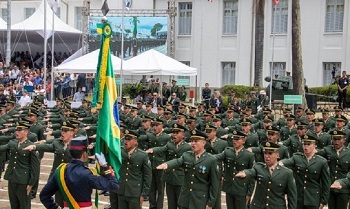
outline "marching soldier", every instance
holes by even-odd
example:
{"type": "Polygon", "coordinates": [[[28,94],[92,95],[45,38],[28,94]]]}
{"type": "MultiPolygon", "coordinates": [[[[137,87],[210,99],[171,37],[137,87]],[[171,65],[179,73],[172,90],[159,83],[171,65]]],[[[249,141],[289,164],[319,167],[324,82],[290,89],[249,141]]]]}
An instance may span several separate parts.
{"type": "Polygon", "coordinates": [[[182,209],[205,209],[214,207],[217,198],[218,190],[218,178],[216,158],[205,151],[204,147],[206,143],[206,135],[199,131],[192,131],[191,141],[192,151],[185,152],[180,158],[169,161],[158,166],[157,169],[165,170],[168,169],[175,169],[181,167],[184,169],[185,174],[184,178],[185,180],[182,186],[178,203],[182,209]]]}
{"type": "Polygon", "coordinates": [[[296,184],[293,176],[293,172],[289,169],[278,165],[279,151],[278,153],[279,146],[278,144],[267,142],[263,142],[262,144],[264,152],[264,159],[265,163],[260,162],[255,164],[252,169],[247,169],[236,174],[236,177],[241,178],[254,178],[257,182],[255,194],[250,206],[250,209],[280,208],[284,208],[295,209],[297,204],[297,193],[296,184]],[[287,198],[284,196],[287,195],[287,198]]]}
{"type": "Polygon", "coordinates": [[[280,126],[277,127],[281,127],[280,132],[281,141],[287,140],[291,135],[297,134],[297,128],[295,124],[295,121],[296,117],[294,115],[288,114],[284,116],[286,119],[286,125],[282,127],[280,126]]]}
{"type": "MultiPolygon", "coordinates": [[[[327,160],[330,171],[330,177],[332,183],[340,179],[345,178],[350,171],[350,149],[344,146],[345,142],[345,133],[341,131],[331,131],[332,139],[332,145],[327,146],[322,149],[318,150],[317,154],[323,156],[327,160]]],[[[347,209],[347,204],[348,204],[350,189],[346,187],[340,189],[332,189],[331,187],[328,205],[329,209],[347,209]]]]}
{"type": "Polygon", "coordinates": [[[91,196],[93,189],[98,189],[103,190],[114,191],[119,188],[118,182],[115,177],[113,169],[108,167],[104,155],[95,154],[101,166],[101,176],[99,176],[93,171],[86,167],[84,163],[88,161],[87,146],[86,137],[78,137],[72,140],[69,148],[72,159],[71,163],[67,164],[61,164],[55,172],[53,176],[44,187],[40,194],[40,200],[46,208],[58,208],[59,205],[53,200],[52,195],[58,192],[62,193],[65,198],[64,205],[65,208],[85,208],[92,207],[91,196]]]}
{"type": "Polygon", "coordinates": [[[287,116],[291,115],[291,109],[287,108],[283,108],[282,113],[283,111],[283,116],[277,120],[276,125],[277,127],[281,128],[287,125],[287,116]]]}
{"type": "Polygon", "coordinates": [[[299,123],[297,122],[302,122],[307,123],[307,120],[304,113],[305,113],[304,108],[301,107],[297,107],[295,117],[296,115],[296,122],[299,123]]]}
{"type": "MultiPolygon", "coordinates": [[[[178,124],[174,124],[172,130],[172,141],[167,142],[165,146],[158,147],[154,147],[146,151],[148,153],[152,153],[156,154],[158,153],[162,153],[166,154],[167,161],[179,158],[186,152],[191,150],[191,146],[184,141],[185,135],[186,127],[182,126],[178,124]]],[[[168,205],[168,209],[175,209],[179,208],[178,203],[180,193],[184,180],[184,168],[178,168],[176,169],[171,169],[165,170],[163,174],[162,179],[166,184],[166,190],[168,205]]]]}
{"type": "Polygon", "coordinates": [[[138,115],[138,111],[136,107],[132,107],[131,110],[130,115],[131,116],[126,118],[126,124],[128,128],[128,129],[135,130],[139,128],[140,126],[141,128],[142,121],[140,117],[138,115]]]}
{"type": "Polygon", "coordinates": [[[301,137],[303,144],[303,152],[298,152],[294,154],[291,158],[282,160],[281,159],[280,164],[290,168],[293,170],[296,182],[298,195],[297,208],[304,209],[304,208],[311,209],[322,209],[328,203],[330,186],[330,178],[329,167],[326,159],[316,154],[317,139],[312,135],[304,135],[301,137]]]}
{"type": "Polygon", "coordinates": [[[330,130],[329,132],[336,130],[337,131],[343,131],[346,135],[346,140],[345,145],[347,146],[350,141],[350,130],[346,128],[346,125],[348,121],[346,117],[343,115],[335,115],[335,117],[334,117],[336,121],[336,126],[335,128],[330,130]]]}
{"type": "Polygon", "coordinates": [[[329,133],[323,132],[324,128],[324,123],[323,119],[319,118],[317,118],[313,120],[314,124],[314,128],[313,132],[317,137],[318,139],[317,148],[320,149],[329,145],[331,145],[331,135],[329,133]]]}
{"type": "Polygon", "coordinates": [[[254,181],[243,179],[244,180],[238,179],[234,176],[240,171],[247,169],[251,169],[254,163],[254,155],[246,150],[245,150],[244,146],[246,139],[246,135],[242,132],[238,131],[234,131],[233,136],[233,147],[226,147],[224,151],[219,154],[215,155],[219,162],[222,161],[224,164],[224,169],[222,189],[226,194],[226,202],[227,208],[234,209],[246,209],[253,191],[254,187],[254,181]]]}
{"type": "Polygon", "coordinates": [[[330,130],[335,128],[335,121],[331,118],[329,114],[329,110],[327,109],[321,109],[322,114],[322,118],[324,122],[324,132],[328,132],[330,130]]]}
{"type": "Polygon", "coordinates": [[[305,114],[306,112],[306,115],[307,125],[308,123],[307,128],[309,130],[313,130],[314,127],[312,126],[314,125],[313,121],[315,117],[315,111],[314,111],[310,109],[306,109],[305,114]]]}
{"type": "Polygon", "coordinates": [[[228,134],[228,131],[221,126],[222,124],[222,118],[220,116],[216,115],[214,115],[212,121],[214,127],[215,125],[216,129],[216,137],[220,138],[224,135],[228,134]]]}
{"type": "Polygon", "coordinates": [[[287,140],[283,141],[282,140],[282,144],[288,147],[290,155],[292,155],[297,152],[303,152],[303,149],[301,136],[305,135],[307,132],[307,123],[300,121],[298,122],[297,123],[297,134],[291,135],[287,140]]]}

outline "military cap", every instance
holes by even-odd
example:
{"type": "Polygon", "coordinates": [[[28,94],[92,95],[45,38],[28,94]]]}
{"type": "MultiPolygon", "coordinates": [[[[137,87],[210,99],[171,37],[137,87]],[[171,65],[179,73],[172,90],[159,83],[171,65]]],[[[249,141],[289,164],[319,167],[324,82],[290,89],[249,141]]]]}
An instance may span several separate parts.
{"type": "Polygon", "coordinates": [[[71,120],[77,120],[78,118],[78,116],[74,114],[70,113],[66,116],[71,120]]]}
{"type": "Polygon", "coordinates": [[[346,136],[346,133],[342,132],[344,131],[332,130],[334,131],[330,131],[330,135],[333,137],[337,137],[338,136],[342,137],[346,136]]]}
{"type": "Polygon", "coordinates": [[[186,118],[187,117],[186,114],[182,113],[177,113],[177,116],[175,117],[179,118],[183,117],[186,118]]]}
{"type": "Polygon", "coordinates": [[[125,130],[124,133],[124,138],[125,140],[136,139],[140,136],[139,135],[137,132],[130,130],[125,130]]]}
{"type": "Polygon", "coordinates": [[[192,132],[191,130],[191,135],[190,140],[196,140],[200,139],[201,140],[205,140],[207,136],[206,135],[206,134],[198,130],[193,130],[192,132]]]}
{"type": "Polygon", "coordinates": [[[165,108],[166,107],[162,105],[158,105],[157,108],[159,110],[164,110],[165,108]]]}
{"type": "Polygon", "coordinates": [[[304,142],[317,142],[318,141],[317,137],[314,136],[310,134],[305,134],[301,136],[301,140],[304,142]]]}
{"type": "Polygon", "coordinates": [[[252,110],[252,107],[250,106],[248,106],[244,109],[247,111],[248,110],[252,110]]]}
{"type": "Polygon", "coordinates": [[[216,109],[216,107],[214,106],[210,106],[208,109],[208,111],[212,111],[216,109]]]}
{"type": "Polygon", "coordinates": [[[223,119],[218,115],[213,115],[212,118],[212,120],[216,122],[216,121],[220,121],[223,119]]]}
{"type": "Polygon", "coordinates": [[[308,114],[313,114],[314,116],[315,112],[315,111],[311,109],[306,109],[305,113],[308,114]]]}
{"type": "Polygon", "coordinates": [[[225,112],[229,113],[233,113],[235,111],[233,109],[229,109],[225,112]]]}
{"type": "Polygon", "coordinates": [[[146,107],[149,106],[153,106],[153,104],[149,102],[145,102],[144,104],[146,107]]]}
{"type": "Polygon", "coordinates": [[[152,124],[158,124],[156,125],[161,124],[165,123],[164,122],[163,120],[158,118],[154,118],[152,122],[154,123],[152,124]]]}
{"type": "Polygon", "coordinates": [[[65,121],[63,122],[62,123],[62,127],[61,125],[62,130],[69,130],[73,131],[76,127],[69,121],[65,121]]]}
{"type": "Polygon", "coordinates": [[[270,116],[265,116],[263,119],[264,122],[273,122],[273,118],[270,116]]]}
{"type": "Polygon", "coordinates": [[[324,124],[324,120],[321,118],[315,118],[314,120],[313,118],[313,123],[318,124],[324,124]]]}
{"type": "Polygon", "coordinates": [[[246,111],[241,111],[240,113],[240,117],[247,115],[246,111]]]}
{"type": "Polygon", "coordinates": [[[30,125],[31,121],[25,118],[20,118],[20,121],[18,122],[29,123],[30,125]]]}
{"type": "Polygon", "coordinates": [[[28,129],[31,127],[31,124],[22,122],[17,122],[16,125],[16,130],[18,131],[28,129]]]}
{"type": "Polygon", "coordinates": [[[205,128],[205,130],[212,130],[216,131],[217,129],[218,128],[210,124],[207,124],[205,128]]]}
{"type": "Polygon", "coordinates": [[[196,107],[203,106],[204,108],[204,104],[202,103],[197,103],[196,105],[198,106],[196,107]]]}
{"type": "Polygon", "coordinates": [[[283,108],[282,111],[286,113],[290,113],[291,111],[291,109],[289,108],[283,108]]]}
{"type": "Polygon", "coordinates": [[[297,127],[304,127],[305,128],[308,124],[303,121],[300,121],[296,123],[297,127]]]}
{"type": "Polygon", "coordinates": [[[164,111],[164,114],[172,114],[174,112],[171,110],[166,108],[164,111]]]}
{"type": "Polygon", "coordinates": [[[28,112],[28,116],[38,116],[39,115],[37,111],[35,109],[31,108],[30,108],[28,112]]]}
{"type": "Polygon", "coordinates": [[[168,102],[167,101],[166,106],[172,106],[172,103],[168,102]]]}
{"type": "Polygon", "coordinates": [[[247,118],[242,118],[240,121],[241,124],[251,124],[251,120],[247,118]]]}
{"type": "Polygon", "coordinates": [[[144,115],[141,117],[142,121],[152,121],[153,119],[153,118],[149,116],[144,115]]]}
{"type": "Polygon", "coordinates": [[[179,131],[183,132],[187,131],[187,128],[179,124],[176,123],[172,125],[172,131],[174,132],[179,131]]]}
{"type": "Polygon", "coordinates": [[[209,111],[205,111],[203,115],[206,116],[212,116],[213,114],[209,111]]]}
{"type": "Polygon", "coordinates": [[[131,111],[138,111],[138,108],[133,106],[131,107],[131,111]]]}
{"type": "Polygon", "coordinates": [[[338,111],[343,111],[343,108],[339,106],[337,106],[333,108],[335,109],[333,110],[338,111]]]}
{"type": "Polygon", "coordinates": [[[330,112],[328,108],[324,108],[320,110],[322,113],[329,113],[330,112]]]}
{"type": "Polygon", "coordinates": [[[261,143],[263,147],[263,150],[266,151],[274,152],[278,151],[278,150],[280,146],[278,144],[271,142],[266,141],[261,143]]]}
{"type": "Polygon", "coordinates": [[[299,110],[304,110],[304,108],[303,108],[299,106],[299,107],[296,108],[297,112],[299,110]]]}
{"type": "Polygon", "coordinates": [[[295,120],[296,118],[296,116],[292,114],[287,114],[286,117],[286,119],[291,119],[295,120]]]}
{"type": "Polygon", "coordinates": [[[197,121],[196,120],[196,118],[188,115],[187,118],[187,122],[197,121]]]}
{"type": "Polygon", "coordinates": [[[88,103],[88,100],[84,99],[83,98],[82,103],[88,103]]]}
{"type": "Polygon", "coordinates": [[[187,107],[189,108],[189,111],[196,111],[198,109],[195,107],[191,106],[187,107]]]}
{"type": "Polygon", "coordinates": [[[179,106],[179,108],[186,108],[187,106],[183,103],[182,102],[179,106]]]}
{"type": "Polygon", "coordinates": [[[178,82],[176,80],[172,80],[172,82],[178,82]]]}
{"type": "Polygon", "coordinates": [[[279,133],[280,130],[276,127],[274,126],[267,126],[266,128],[266,132],[279,133]]]}
{"type": "Polygon", "coordinates": [[[69,120],[69,122],[75,126],[76,129],[81,123],[80,121],[76,120],[72,119],[74,120],[69,120]]]}
{"type": "Polygon", "coordinates": [[[347,122],[347,118],[345,116],[341,115],[336,115],[335,117],[336,121],[342,121],[347,122]]]}
{"type": "Polygon", "coordinates": [[[262,110],[264,113],[270,113],[273,111],[271,109],[267,107],[263,107],[262,110]]]}
{"type": "Polygon", "coordinates": [[[80,137],[73,138],[70,143],[70,148],[68,149],[73,150],[83,150],[87,149],[87,143],[88,145],[87,138],[84,136],[78,136],[80,137]]]}
{"type": "Polygon", "coordinates": [[[124,109],[131,109],[133,107],[131,105],[125,104],[124,105],[124,109]]]}
{"type": "Polygon", "coordinates": [[[137,101],[136,104],[139,105],[140,104],[144,104],[140,101],[137,101]]]}
{"type": "Polygon", "coordinates": [[[234,135],[233,139],[235,139],[235,136],[237,136],[241,138],[241,137],[245,137],[248,135],[242,132],[243,131],[238,131],[234,130],[233,133],[233,137],[234,135]]]}

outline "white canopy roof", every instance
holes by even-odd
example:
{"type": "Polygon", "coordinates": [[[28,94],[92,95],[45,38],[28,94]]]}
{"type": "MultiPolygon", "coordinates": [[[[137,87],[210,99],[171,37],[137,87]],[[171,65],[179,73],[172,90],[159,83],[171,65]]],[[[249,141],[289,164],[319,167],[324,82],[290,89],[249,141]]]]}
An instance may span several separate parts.
{"type": "Polygon", "coordinates": [[[147,51],[124,62],[123,67],[123,74],[128,75],[171,75],[192,76],[197,75],[197,69],[186,65],[161,53],[160,53],[155,50],[151,49],[147,51]]]}
{"type": "MultiPolygon", "coordinates": [[[[65,63],[58,66],[54,68],[56,72],[82,73],[96,73],[97,65],[98,63],[99,49],[96,50],[85,55],[65,63]]],[[[120,72],[120,65],[121,59],[113,55],[111,55],[111,57],[115,74],[119,74],[120,72]]]]}
{"type": "Polygon", "coordinates": [[[1,18],[0,19],[0,30],[6,30],[7,28],[7,22],[5,21],[1,18]]]}

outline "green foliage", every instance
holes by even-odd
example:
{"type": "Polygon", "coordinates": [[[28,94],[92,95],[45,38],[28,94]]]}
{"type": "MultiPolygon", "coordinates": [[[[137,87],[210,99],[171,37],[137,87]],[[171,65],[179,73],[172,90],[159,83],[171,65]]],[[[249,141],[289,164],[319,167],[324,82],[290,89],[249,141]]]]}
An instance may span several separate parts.
{"type": "MultiPolygon", "coordinates": [[[[229,93],[233,90],[235,91],[238,98],[243,98],[244,92],[250,93],[248,92],[253,91],[253,86],[234,85],[227,85],[223,87],[220,90],[220,91],[223,96],[228,95],[229,95],[229,93]]],[[[226,99],[227,101],[227,98],[226,99]]]]}
{"type": "Polygon", "coordinates": [[[151,30],[151,35],[155,37],[156,36],[158,31],[160,31],[163,27],[164,26],[160,23],[156,23],[151,30]]]}
{"type": "MultiPolygon", "coordinates": [[[[317,87],[309,88],[309,93],[320,95],[322,96],[318,96],[318,101],[336,101],[337,95],[337,85],[331,85],[327,86],[317,87]]],[[[349,94],[348,96],[347,101],[349,101],[349,94]]]]}
{"type": "Polygon", "coordinates": [[[123,90],[122,94],[123,97],[128,96],[131,98],[129,99],[133,99],[140,93],[143,88],[145,86],[140,83],[136,83],[138,84],[123,84],[123,90]]]}

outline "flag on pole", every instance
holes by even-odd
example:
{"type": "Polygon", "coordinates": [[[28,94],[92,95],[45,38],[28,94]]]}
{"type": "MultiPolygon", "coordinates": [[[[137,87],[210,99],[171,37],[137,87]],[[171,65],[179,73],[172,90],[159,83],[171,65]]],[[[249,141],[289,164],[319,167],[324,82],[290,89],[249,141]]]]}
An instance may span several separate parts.
{"type": "Polygon", "coordinates": [[[131,7],[132,5],[132,0],[125,0],[125,6],[128,11],[131,7]]]}
{"type": "MultiPolygon", "coordinates": [[[[119,179],[119,170],[122,163],[121,152],[120,129],[117,95],[117,90],[111,57],[110,48],[110,38],[112,34],[112,30],[110,25],[106,19],[102,19],[103,22],[97,24],[97,31],[101,33],[102,37],[97,68],[95,79],[95,85],[92,103],[92,111],[96,111],[96,108],[99,109],[99,118],[97,126],[95,149],[95,153],[101,154],[102,153],[105,155],[108,165],[112,166],[115,172],[116,178],[119,179]]],[[[95,198],[95,207],[98,208],[98,193],[95,198]]]]}
{"type": "Polygon", "coordinates": [[[103,16],[106,16],[109,11],[109,7],[107,1],[108,0],[105,0],[102,6],[101,10],[103,14],[103,16]]]}
{"type": "Polygon", "coordinates": [[[277,5],[279,2],[279,0],[273,0],[274,5],[277,5]]]}

